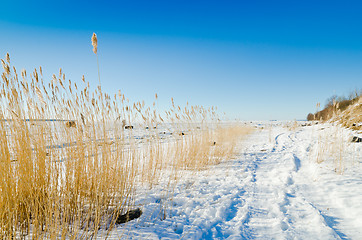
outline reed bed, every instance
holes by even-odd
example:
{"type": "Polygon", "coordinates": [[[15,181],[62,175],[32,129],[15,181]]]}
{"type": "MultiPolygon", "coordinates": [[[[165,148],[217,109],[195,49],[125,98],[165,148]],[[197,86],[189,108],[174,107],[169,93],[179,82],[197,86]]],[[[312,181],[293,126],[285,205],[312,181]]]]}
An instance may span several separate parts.
{"type": "Polygon", "coordinates": [[[215,108],[206,109],[200,106],[177,106],[171,101],[172,107],[164,113],[159,113],[156,108],[157,94],[153,104],[148,108],[144,102],[130,103],[121,91],[113,96],[103,93],[100,86],[93,91],[83,76],[81,85],[67,80],[62,70],[49,81],[44,83],[41,67],[30,74],[24,70],[18,75],[15,67],[11,66],[9,53],[4,60],[1,60],[3,68],[0,98],[0,239],[28,238],[37,239],[86,239],[96,236],[100,228],[111,232],[119,215],[124,213],[132,206],[136,184],[148,184],[150,188],[162,178],[168,177],[172,181],[183,177],[177,175],[178,170],[199,170],[206,169],[208,165],[217,163],[232,156],[237,142],[249,132],[248,128],[232,125],[223,125],[218,120],[215,108]],[[133,124],[134,128],[125,129],[125,125],[133,124]],[[165,176],[164,170],[174,173],[165,176]]]}

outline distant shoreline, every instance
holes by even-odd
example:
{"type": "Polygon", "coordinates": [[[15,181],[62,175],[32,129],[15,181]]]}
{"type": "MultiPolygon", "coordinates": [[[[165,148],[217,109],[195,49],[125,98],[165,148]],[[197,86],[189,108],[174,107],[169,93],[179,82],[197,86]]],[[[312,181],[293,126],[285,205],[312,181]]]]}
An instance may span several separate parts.
{"type": "MultiPolygon", "coordinates": [[[[23,121],[30,122],[37,122],[41,121],[50,122],[60,121],[61,122],[74,121],[76,120],[71,120],[55,119],[22,119],[23,121]]],[[[4,122],[11,121],[15,121],[12,119],[0,119],[0,121],[6,121],[4,122]]]]}

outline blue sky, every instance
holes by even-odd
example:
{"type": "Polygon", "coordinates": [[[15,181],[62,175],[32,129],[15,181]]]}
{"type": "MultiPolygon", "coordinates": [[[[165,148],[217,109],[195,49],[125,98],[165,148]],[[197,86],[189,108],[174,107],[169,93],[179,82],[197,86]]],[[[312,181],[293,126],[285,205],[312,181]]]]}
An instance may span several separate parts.
{"type": "Polygon", "coordinates": [[[362,89],[362,3],[355,1],[199,1],[178,0],[160,1],[14,1],[2,1],[0,11],[0,55],[3,59],[9,51],[13,64],[19,69],[24,68],[30,71],[35,67],[42,66],[47,80],[62,67],[68,79],[79,83],[83,74],[93,87],[98,84],[96,58],[92,51],[90,39],[93,32],[98,34],[100,70],[103,90],[112,93],[120,90],[133,101],[144,100],[151,105],[155,93],[159,94],[159,105],[162,110],[169,106],[171,96],[180,105],[185,105],[188,100],[192,105],[217,106],[220,112],[225,112],[229,119],[256,120],[281,119],[285,120],[304,119],[309,112],[314,112],[317,101],[324,105],[326,99],[334,94],[345,95],[357,88],[362,89]]]}

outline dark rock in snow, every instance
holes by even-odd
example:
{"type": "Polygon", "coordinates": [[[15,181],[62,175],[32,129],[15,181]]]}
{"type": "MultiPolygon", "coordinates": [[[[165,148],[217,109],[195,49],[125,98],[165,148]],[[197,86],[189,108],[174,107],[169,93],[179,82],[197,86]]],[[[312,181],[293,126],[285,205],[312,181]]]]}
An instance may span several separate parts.
{"type": "Polygon", "coordinates": [[[119,215],[116,221],[116,224],[120,224],[125,223],[138,218],[142,215],[142,210],[139,208],[136,209],[127,211],[125,214],[121,215],[119,215]]]}
{"type": "Polygon", "coordinates": [[[128,129],[133,129],[133,126],[129,125],[127,125],[123,128],[128,129]]]}
{"type": "Polygon", "coordinates": [[[355,136],[353,136],[352,141],[353,142],[362,142],[362,138],[355,136]]]}
{"type": "Polygon", "coordinates": [[[70,127],[76,127],[76,122],[74,121],[67,121],[66,123],[66,127],[72,128],[70,127]]]}

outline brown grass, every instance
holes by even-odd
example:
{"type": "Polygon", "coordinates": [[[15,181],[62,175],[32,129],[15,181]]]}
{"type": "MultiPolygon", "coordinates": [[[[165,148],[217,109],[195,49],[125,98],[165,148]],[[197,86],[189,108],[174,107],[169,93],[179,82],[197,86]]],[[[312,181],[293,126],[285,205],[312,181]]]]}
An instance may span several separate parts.
{"type": "Polygon", "coordinates": [[[350,128],[356,130],[361,130],[362,128],[362,96],[353,104],[348,106],[343,112],[339,112],[333,120],[338,122],[342,124],[345,127],[350,128]]]}
{"type": "MultiPolygon", "coordinates": [[[[343,115],[343,114],[347,115],[351,113],[345,114],[344,112],[348,109],[349,109],[360,101],[361,95],[356,90],[356,93],[349,99],[345,99],[339,100],[333,99],[327,104],[325,108],[320,111],[318,111],[319,106],[317,106],[317,111],[315,114],[309,113],[306,120],[311,121],[315,120],[322,121],[327,121],[333,118],[337,115],[343,115]]],[[[354,110],[352,111],[356,111],[356,114],[360,114],[362,112],[354,108],[354,110]]]]}

